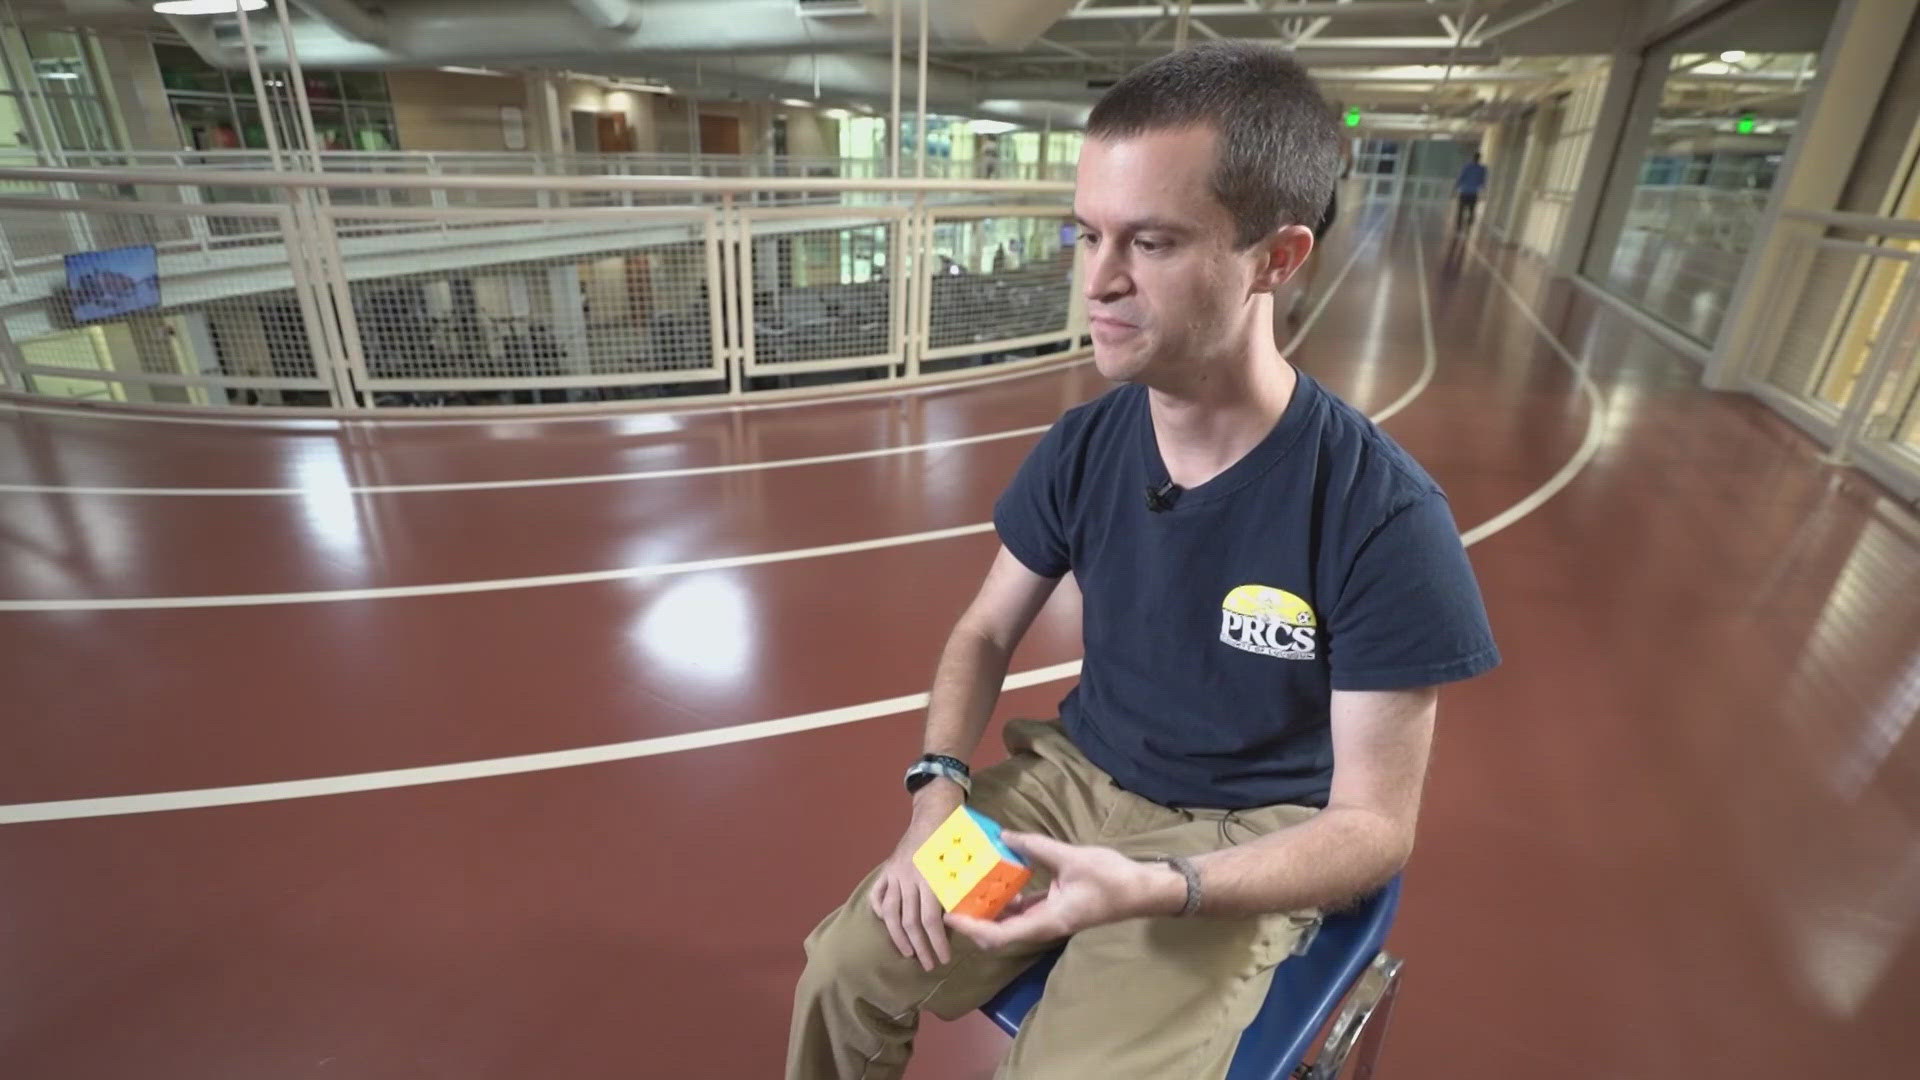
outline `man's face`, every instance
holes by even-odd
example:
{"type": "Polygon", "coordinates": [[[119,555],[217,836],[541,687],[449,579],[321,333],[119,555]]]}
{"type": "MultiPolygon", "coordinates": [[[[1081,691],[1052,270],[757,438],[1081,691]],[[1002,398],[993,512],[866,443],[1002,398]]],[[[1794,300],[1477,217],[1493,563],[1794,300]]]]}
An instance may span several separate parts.
{"type": "Polygon", "coordinates": [[[1175,381],[1243,344],[1247,316],[1267,255],[1264,244],[1236,252],[1234,220],[1208,187],[1217,152],[1217,133],[1205,126],[1149,132],[1123,139],[1086,139],[1078,162],[1075,206],[1086,262],[1084,288],[1097,368],[1107,379],[1158,384],[1175,381]]]}

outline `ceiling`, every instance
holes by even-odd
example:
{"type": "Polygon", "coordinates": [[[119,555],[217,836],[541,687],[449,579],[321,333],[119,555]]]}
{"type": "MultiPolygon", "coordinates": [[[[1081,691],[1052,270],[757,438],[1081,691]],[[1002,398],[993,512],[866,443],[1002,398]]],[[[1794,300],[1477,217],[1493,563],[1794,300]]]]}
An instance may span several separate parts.
{"type": "MultiPolygon", "coordinates": [[[[1035,123],[1073,124],[1112,79],[1185,41],[1227,38],[1271,43],[1306,62],[1339,105],[1360,105],[1372,122],[1443,128],[1485,118],[1490,108],[1535,98],[1639,29],[1623,25],[1616,0],[1158,0],[927,0],[930,108],[1035,123]]],[[[801,98],[829,104],[885,104],[889,97],[895,0],[290,0],[299,55],[314,67],[394,68],[460,65],[641,77],[706,94],[801,98]]],[[[146,0],[13,0],[23,21],[79,23],[105,29],[175,32],[218,63],[244,63],[234,16],[159,18],[146,0]]],[[[1746,7],[1687,32],[1689,49],[1745,48],[1757,54],[1817,50],[1831,19],[1834,0],[1750,0],[1746,7]]],[[[904,96],[913,102],[921,3],[901,0],[904,96]]],[[[284,63],[271,7],[250,17],[265,62],[284,63]]],[[[1695,0],[1701,10],[1725,5],[1695,0]]]]}

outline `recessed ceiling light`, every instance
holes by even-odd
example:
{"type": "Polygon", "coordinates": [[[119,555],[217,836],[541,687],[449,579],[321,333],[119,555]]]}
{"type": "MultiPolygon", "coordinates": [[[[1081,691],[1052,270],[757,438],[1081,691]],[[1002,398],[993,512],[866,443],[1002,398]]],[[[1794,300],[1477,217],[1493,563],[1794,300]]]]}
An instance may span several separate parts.
{"type": "Polygon", "coordinates": [[[1735,49],[1723,51],[1719,54],[1719,58],[1722,62],[1730,64],[1744,60],[1747,54],[1742,50],[1735,49]]]}
{"type": "Polygon", "coordinates": [[[161,14],[184,15],[211,15],[232,13],[238,10],[254,11],[266,8],[266,0],[162,0],[153,4],[153,10],[161,14]]]}

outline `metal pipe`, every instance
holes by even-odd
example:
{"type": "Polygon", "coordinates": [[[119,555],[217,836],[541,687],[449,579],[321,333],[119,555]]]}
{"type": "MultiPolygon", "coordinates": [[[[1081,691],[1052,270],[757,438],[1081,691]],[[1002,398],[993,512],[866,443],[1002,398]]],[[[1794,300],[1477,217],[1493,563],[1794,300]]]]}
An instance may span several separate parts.
{"type": "Polygon", "coordinates": [[[929,21],[927,0],[920,0],[919,11],[918,97],[916,108],[916,179],[924,179],[928,144],[926,108],[928,73],[928,27],[929,21]]]}
{"type": "Polygon", "coordinates": [[[1469,0],[1467,10],[1463,13],[1453,45],[1449,50],[1443,74],[1439,82],[1429,92],[1428,99],[1430,104],[1450,81],[1460,47],[1464,42],[1467,27],[1472,21],[1472,0],[1469,0]]]}
{"type": "MultiPolygon", "coordinates": [[[[244,5],[236,4],[250,78],[255,92],[257,105],[260,111],[272,169],[277,172],[284,170],[284,163],[281,158],[280,145],[272,115],[272,104],[267,96],[250,27],[250,20],[244,5]]],[[[244,140],[244,124],[242,130],[244,140]]]]}
{"type": "Polygon", "coordinates": [[[1181,0],[1181,6],[1177,17],[1173,47],[1175,52],[1183,50],[1186,46],[1189,24],[1192,8],[1191,0],[1181,0]]]}
{"type": "MultiPolygon", "coordinates": [[[[1398,19],[1429,18],[1439,14],[1455,14],[1466,5],[1460,0],[1430,3],[1425,0],[1375,0],[1350,6],[1343,0],[1319,0],[1315,2],[1276,4],[1262,11],[1244,4],[1208,3],[1193,5],[1192,14],[1200,18],[1257,16],[1263,14],[1278,17],[1317,17],[1337,15],[1343,18],[1381,18],[1398,19]]],[[[1061,21],[1159,18],[1166,13],[1163,5],[1089,7],[1070,12],[1061,21]]]]}
{"type": "Polygon", "coordinates": [[[757,191],[810,192],[1019,192],[1072,195],[1073,183],[974,179],[848,178],[695,178],[664,176],[462,176],[391,173],[378,176],[285,172],[268,177],[258,172],[230,170],[166,169],[8,168],[0,168],[0,179],[33,182],[67,181],[86,184],[133,184],[250,187],[274,186],[335,189],[449,189],[487,191],[622,191],[702,194],[741,193],[757,191]]]}
{"type": "Polygon", "coordinates": [[[299,112],[299,118],[310,156],[311,168],[316,172],[323,171],[321,154],[322,148],[313,122],[311,106],[304,83],[304,73],[294,41],[289,17],[285,0],[274,0],[287,52],[289,78],[292,83],[299,112]]]}
{"type": "Polygon", "coordinates": [[[1520,13],[1483,30],[1477,30],[1470,36],[1474,44],[1480,44],[1520,26],[1524,25],[1577,1],[1578,0],[1548,0],[1536,7],[1520,13]]]}
{"type": "Polygon", "coordinates": [[[901,5],[897,2],[893,5],[892,24],[891,103],[889,137],[889,176],[896,178],[900,177],[901,69],[901,50],[902,22],[901,5]]]}

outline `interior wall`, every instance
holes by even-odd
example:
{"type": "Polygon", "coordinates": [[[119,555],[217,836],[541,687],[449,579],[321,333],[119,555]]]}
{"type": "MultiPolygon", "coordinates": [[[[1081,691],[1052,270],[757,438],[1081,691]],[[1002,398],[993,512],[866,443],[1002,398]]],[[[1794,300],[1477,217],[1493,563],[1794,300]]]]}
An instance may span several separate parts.
{"type": "Polygon", "coordinates": [[[838,122],[827,117],[819,110],[811,108],[783,107],[780,111],[786,118],[788,155],[799,157],[836,157],[839,153],[838,122]]]}
{"type": "Polygon", "coordinates": [[[695,99],[674,95],[648,94],[644,97],[651,98],[650,109],[655,151],[661,153],[689,153],[693,148],[692,118],[695,99]]]}
{"type": "Polygon", "coordinates": [[[611,90],[606,93],[603,102],[603,111],[616,111],[625,115],[633,140],[632,151],[638,153],[658,153],[658,136],[655,124],[655,111],[652,99],[665,96],[644,91],[611,90]]]}
{"type": "Polygon", "coordinates": [[[508,152],[501,108],[508,106],[520,109],[527,144],[519,149],[534,150],[533,125],[527,80],[522,79],[437,71],[390,71],[387,77],[400,144],[408,150],[472,152],[508,152]]]}

